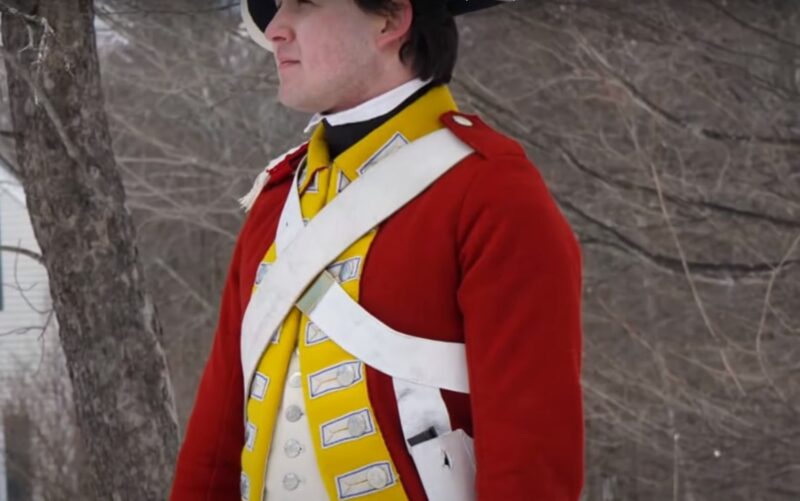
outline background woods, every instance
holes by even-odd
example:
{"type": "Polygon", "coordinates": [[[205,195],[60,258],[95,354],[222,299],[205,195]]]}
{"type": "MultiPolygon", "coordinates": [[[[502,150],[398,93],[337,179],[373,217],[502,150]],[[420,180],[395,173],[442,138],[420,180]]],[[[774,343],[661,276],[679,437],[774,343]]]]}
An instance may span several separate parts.
{"type": "MultiPolygon", "coordinates": [[[[462,19],[462,55],[452,88],[463,109],[477,112],[524,144],[581,239],[585,263],[584,376],[587,428],[587,500],[787,500],[800,498],[800,217],[800,3],[793,0],[657,0],[527,1],[462,19]]],[[[274,101],[276,78],[270,56],[248,41],[239,26],[238,1],[96,1],[96,46],[102,83],[90,76],[93,44],[79,36],[78,22],[91,6],[87,1],[58,1],[64,10],[29,10],[30,19],[11,14],[7,7],[36,4],[0,0],[7,91],[2,92],[0,158],[22,180],[50,279],[55,308],[74,313],[76,321],[58,315],[65,361],[51,346],[38,371],[15,383],[15,412],[33,416],[31,481],[41,499],[72,499],[88,485],[72,481],[76,471],[97,472],[97,457],[112,462],[120,457],[79,444],[110,401],[132,416],[152,415],[150,395],[170,409],[163,379],[142,378],[160,358],[153,338],[165,346],[180,424],[185,423],[213,333],[221,286],[242,215],[235,202],[267,160],[301,141],[306,117],[286,111],[274,101]],[[74,203],[85,217],[113,212],[124,230],[122,189],[113,185],[116,174],[121,178],[132,223],[112,252],[80,247],[91,235],[68,241],[47,239],[77,221],[68,212],[74,203]],[[55,87],[39,80],[79,151],[94,161],[75,161],[60,141],[42,143],[50,113],[15,72],[14,64],[22,64],[34,78],[60,71],[55,87]],[[91,323],[118,293],[135,298],[134,317],[146,309],[145,290],[157,307],[159,318],[123,324],[91,323]],[[118,350],[99,348],[133,338],[134,331],[152,350],[136,364],[118,350]],[[109,388],[105,398],[94,400],[83,391],[85,378],[100,376],[109,388]],[[85,69],[94,89],[89,95],[66,91],[85,69]],[[69,49],[84,63],[65,72],[58,56],[69,49]],[[81,304],[65,304],[61,290],[79,285],[81,304]],[[48,56],[42,56],[43,18],[53,30],[48,56]],[[125,260],[99,269],[86,254],[125,260]],[[104,371],[76,374],[74,364],[99,363],[104,371]],[[50,421],[54,404],[67,409],[74,399],[76,411],[50,421]],[[119,397],[125,384],[140,387],[131,401],[119,397]],[[73,30],[81,43],[73,46],[58,38],[73,30]]],[[[126,462],[154,453],[169,463],[176,446],[167,425],[160,443],[129,444],[126,462]]],[[[162,494],[121,499],[158,499],[162,494]]],[[[153,483],[163,490],[168,478],[153,483]]]]}

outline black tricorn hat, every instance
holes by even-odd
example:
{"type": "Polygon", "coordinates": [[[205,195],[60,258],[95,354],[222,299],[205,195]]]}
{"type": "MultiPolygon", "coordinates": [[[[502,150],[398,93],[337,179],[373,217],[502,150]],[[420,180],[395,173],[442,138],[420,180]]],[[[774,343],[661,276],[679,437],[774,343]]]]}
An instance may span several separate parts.
{"type": "MultiPolygon", "coordinates": [[[[265,37],[264,32],[275,14],[277,9],[274,0],[241,0],[241,11],[244,24],[250,37],[259,45],[271,51],[271,46],[265,37]]],[[[447,7],[451,14],[458,15],[498,5],[503,3],[515,1],[516,0],[446,0],[447,7]]],[[[426,2],[435,0],[420,0],[426,2]]]]}

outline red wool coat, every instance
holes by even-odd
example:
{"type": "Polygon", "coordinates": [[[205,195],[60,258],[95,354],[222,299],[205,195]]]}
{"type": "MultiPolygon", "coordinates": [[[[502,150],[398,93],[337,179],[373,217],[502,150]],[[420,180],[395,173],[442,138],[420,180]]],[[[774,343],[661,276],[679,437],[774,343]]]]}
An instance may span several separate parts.
{"type": "MultiPolygon", "coordinates": [[[[465,343],[471,390],[470,396],[443,391],[454,429],[462,428],[474,438],[477,467],[477,500],[577,501],[583,483],[583,424],[580,379],[581,347],[580,322],[581,268],[579,249],[572,232],[522,148],[469,114],[472,126],[459,125],[448,112],[441,122],[476,151],[406,206],[382,224],[368,254],[361,279],[360,302],[371,313],[396,330],[431,339],[465,343]]],[[[202,380],[179,459],[171,497],[172,501],[239,501],[240,454],[244,443],[242,373],[240,358],[240,327],[259,263],[274,239],[278,220],[289,190],[291,175],[305,151],[301,149],[278,166],[241,230],[228,273],[215,340],[202,380]]],[[[368,367],[367,379],[370,401],[405,490],[412,501],[426,500],[419,477],[404,444],[391,378],[368,367]]]]}

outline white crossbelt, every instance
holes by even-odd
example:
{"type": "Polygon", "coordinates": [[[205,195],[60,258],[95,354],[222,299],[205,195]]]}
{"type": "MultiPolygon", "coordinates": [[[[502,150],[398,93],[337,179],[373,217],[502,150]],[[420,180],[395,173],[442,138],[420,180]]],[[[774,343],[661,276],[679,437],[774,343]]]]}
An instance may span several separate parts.
{"type": "Polygon", "coordinates": [[[396,331],[369,313],[349,296],[329,272],[323,271],[311,287],[297,303],[297,307],[311,319],[317,326],[346,351],[358,359],[388,375],[421,385],[469,394],[465,349],[463,343],[442,342],[409,335],[396,331]]]}
{"type": "Polygon", "coordinates": [[[447,129],[440,129],[405,146],[373,166],[322,209],[306,226],[295,229],[290,224],[290,218],[296,220],[297,214],[281,216],[278,231],[280,235],[286,228],[292,237],[276,237],[278,248],[278,259],[270,266],[260,285],[251,298],[244,315],[241,336],[241,354],[245,397],[261,356],[283,320],[307,288],[331,262],[347,248],[418,195],[437,179],[473,151],[447,129]]]}
{"type": "Polygon", "coordinates": [[[474,462],[471,439],[461,430],[453,431],[440,389],[469,393],[464,344],[423,339],[396,331],[373,316],[347,294],[325,267],[350,245],[420,193],[472,151],[445,128],[406,146],[377,164],[340,194],[306,225],[302,218],[296,176],[282,212],[276,237],[277,257],[248,306],[242,332],[242,359],[246,392],[262,351],[292,306],[296,306],[336,343],[356,358],[392,377],[403,433],[429,499],[433,501],[460,499],[467,501],[474,499],[474,462]],[[263,301],[280,301],[272,307],[263,301]],[[321,231],[331,227],[337,231],[321,231]]]}

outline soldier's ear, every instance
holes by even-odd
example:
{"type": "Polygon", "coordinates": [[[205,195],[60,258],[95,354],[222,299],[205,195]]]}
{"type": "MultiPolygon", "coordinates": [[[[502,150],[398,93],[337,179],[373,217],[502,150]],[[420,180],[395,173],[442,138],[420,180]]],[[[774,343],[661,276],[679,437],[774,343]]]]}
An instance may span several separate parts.
{"type": "Polygon", "coordinates": [[[379,48],[386,48],[395,45],[402,45],[407,38],[410,32],[413,19],[413,10],[411,0],[394,0],[395,7],[385,14],[381,15],[383,19],[380,32],[377,39],[377,44],[379,48]]]}

